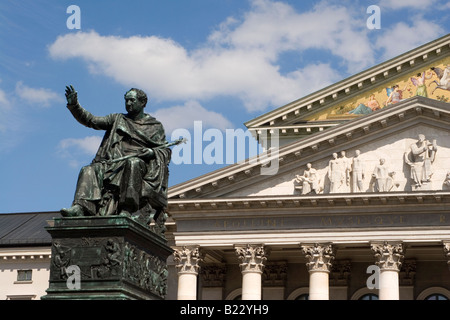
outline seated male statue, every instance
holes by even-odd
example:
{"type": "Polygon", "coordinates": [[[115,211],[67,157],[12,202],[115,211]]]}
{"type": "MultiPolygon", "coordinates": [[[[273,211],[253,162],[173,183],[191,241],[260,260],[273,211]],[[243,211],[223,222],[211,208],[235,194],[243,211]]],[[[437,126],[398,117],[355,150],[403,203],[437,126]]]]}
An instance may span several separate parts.
{"type": "Polygon", "coordinates": [[[168,148],[163,125],[153,117],[143,112],[147,102],[147,95],[141,90],[133,88],[126,92],[125,99],[126,114],[115,113],[104,116],[95,116],[80,106],[74,86],[67,86],[66,91],[67,107],[77,121],[87,127],[106,132],[96,155],[91,164],[82,168],[79,175],[72,207],[61,209],[61,214],[66,217],[80,216],[113,215],[119,215],[145,218],[147,224],[153,217],[156,221],[158,215],[162,212],[167,205],[168,173],[168,166],[172,151],[168,148]]]}

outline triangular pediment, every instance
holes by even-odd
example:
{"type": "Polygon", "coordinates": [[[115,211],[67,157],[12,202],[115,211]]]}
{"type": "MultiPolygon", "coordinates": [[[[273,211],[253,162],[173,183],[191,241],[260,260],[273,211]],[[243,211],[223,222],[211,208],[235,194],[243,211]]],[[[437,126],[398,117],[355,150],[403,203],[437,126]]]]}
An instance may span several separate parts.
{"type": "Polygon", "coordinates": [[[399,99],[407,99],[417,95],[425,95],[429,98],[441,101],[450,101],[450,91],[441,88],[437,85],[444,81],[439,78],[439,70],[443,70],[450,65],[450,34],[419,47],[350,77],[260,116],[244,123],[254,136],[258,138],[258,132],[269,129],[279,129],[282,144],[291,142],[297,139],[335,126],[373,112],[373,109],[381,109],[389,106],[396,102],[394,95],[389,98],[396,85],[401,92],[399,99]],[[424,87],[419,88],[416,82],[423,77],[425,83],[424,87]]]}
{"type": "Polygon", "coordinates": [[[439,191],[446,190],[446,177],[450,167],[450,104],[423,97],[413,97],[394,105],[360,117],[321,132],[316,133],[293,143],[280,147],[274,158],[256,158],[232,165],[170,188],[169,193],[169,201],[187,200],[228,199],[239,198],[308,196],[312,194],[305,194],[297,177],[303,175],[309,162],[315,171],[318,179],[317,194],[322,196],[354,193],[363,194],[372,194],[376,192],[418,192],[434,190],[439,191]],[[344,150],[350,164],[356,153],[357,149],[360,153],[359,157],[364,165],[364,179],[362,183],[362,190],[353,190],[353,178],[346,176],[349,180],[343,180],[335,191],[331,191],[329,167],[334,153],[340,156],[344,150]],[[430,180],[417,188],[411,176],[411,168],[407,160],[410,156],[411,146],[417,142],[419,135],[423,135],[430,143],[430,155],[434,150],[430,180]],[[386,172],[390,173],[389,190],[376,190],[376,181],[371,177],[383,157],[385,161],[386,172]],[[270,174],[260,174],[265,170],[273,166],[277,169],[270,174]],[[434,140],[436,148],[432,149],[434,140]]]}

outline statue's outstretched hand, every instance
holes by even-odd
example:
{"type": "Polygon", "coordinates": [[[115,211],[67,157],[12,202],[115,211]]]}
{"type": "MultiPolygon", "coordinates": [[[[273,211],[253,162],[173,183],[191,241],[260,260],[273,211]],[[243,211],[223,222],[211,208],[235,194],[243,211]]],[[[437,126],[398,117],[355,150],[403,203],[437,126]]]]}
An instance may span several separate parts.
{"type": "Polygon", "coordinates": [[[67,103],[70,105],[74,105],[78,103],[77,94],[77,93],[71,84],[70,86],[66,86],[66,91],[65,95],[67,100],[67,103]]]}

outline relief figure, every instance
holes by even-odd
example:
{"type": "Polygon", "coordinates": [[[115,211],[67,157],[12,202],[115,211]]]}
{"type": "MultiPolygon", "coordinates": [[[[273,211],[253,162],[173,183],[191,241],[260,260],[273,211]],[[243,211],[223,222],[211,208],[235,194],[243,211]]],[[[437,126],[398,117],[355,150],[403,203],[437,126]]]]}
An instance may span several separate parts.
{"type": "Polygon", "coordinates": [[[410,166],[411,172],[410,177],[414,182],[416,187],[420,187],[424,183],[430,182],[433,174],[432,169],[432,163],[434,162],[437,150],[437,144],[435,139],[431,142],[427,140],[423,134],[419,134],[419,138],[418,141],[410,145],[409,151],[404,154],[404,159],[406,163],[410,166]]]}
{"type": "Polygon", "coordinates": [[[302,196],[303,195],[309,194],[313,192],[316,194],[320,193],[319,180],[317,174],[317,170],[313,168],[312,167],[311,163],[307,163],[307,168],[301,176],[299,175],[296,176],[296,182],[300,184],[300,186],[296,188],[303,190],[301,192],[302,196]]]}
{"type": "Polygon", "coordinates": [[[356,193],[357,192],[362,192],[363,190],[363,181],[365,177],[364,174],[364,163],[360,156],[360,150],[356,150],[355,155],[352,160],[351,172],[352,182],[352,192],[356,193]]]}

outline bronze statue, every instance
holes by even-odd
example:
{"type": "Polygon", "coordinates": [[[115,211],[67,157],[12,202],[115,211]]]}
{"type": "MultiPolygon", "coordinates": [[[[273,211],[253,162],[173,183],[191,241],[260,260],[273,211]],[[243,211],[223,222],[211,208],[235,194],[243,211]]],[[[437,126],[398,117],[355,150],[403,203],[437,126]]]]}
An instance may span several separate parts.
{"type": "Polygon", "coordinates": [[[147,95],[141,90],[133,88],[126,92],[125,99],[126,114],[115,113],[104,116],[94,116],[79,104],[76,90],[71,85],[66,88],[67,107],[77,121],[87,127],[106,132],[96,155],[91,164],[83,167],[79,174],[73,203],[71,207],[61,209],[61,214],[66,217],[81,216],[94,216],[119,215],[142,219],[148,223],[152,218],[156,220],[158,216],[167,207],[168,167],[171,156],[171,145],[179,143],[167,143],[162,123],[143,111],[147,102],[147,95]]]}

